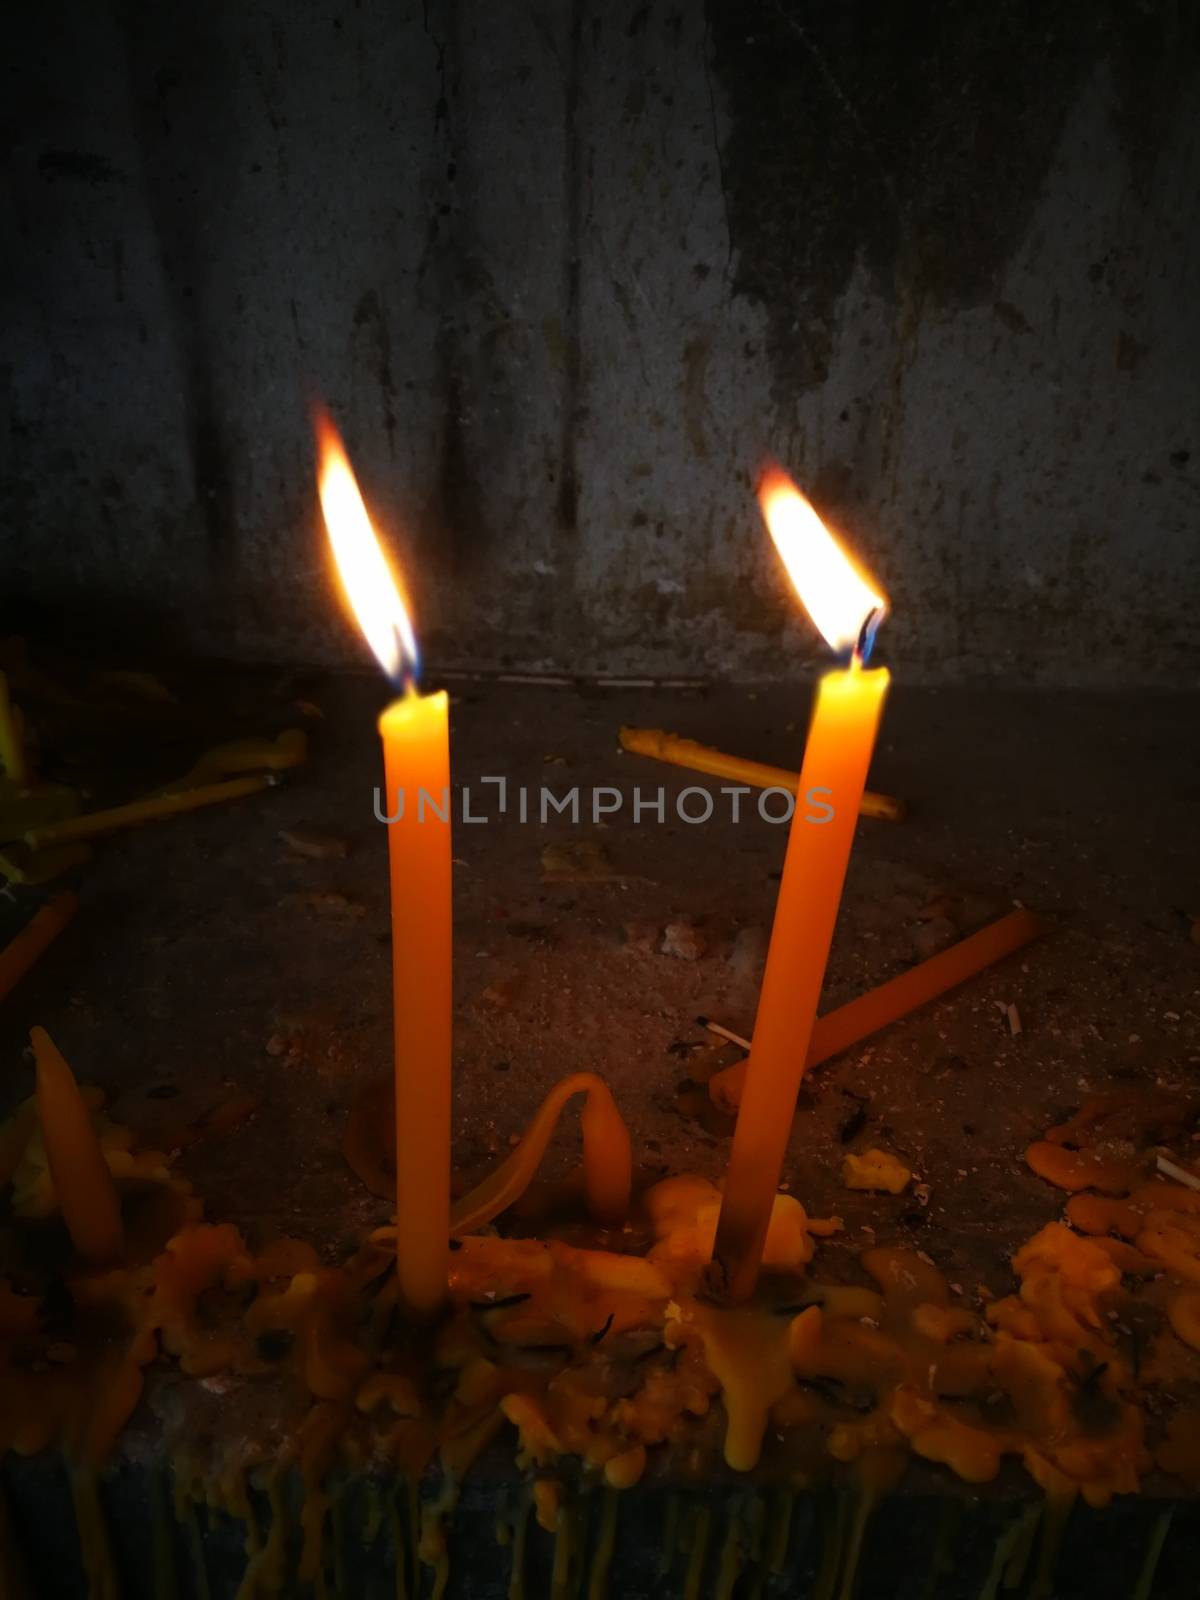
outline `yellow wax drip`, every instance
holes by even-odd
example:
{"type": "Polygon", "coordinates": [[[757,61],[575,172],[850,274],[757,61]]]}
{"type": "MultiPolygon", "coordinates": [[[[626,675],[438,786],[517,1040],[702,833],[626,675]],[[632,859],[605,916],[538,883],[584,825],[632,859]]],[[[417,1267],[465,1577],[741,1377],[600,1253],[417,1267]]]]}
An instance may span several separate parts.
{"type": "Polygon", "coordinates": [[[524,1580],[525,1558],[529,1519],[533,1503],[527,1499],[522,1501],[514,1519],[512,1545],[512,1559],[508,1592],[508,1600],[525,1600],[525,1587],[524,1580]]]}
{"type": "MultiPolygon", "coordinates": [[[[452,1475],[447,1474],[437,1499],[420,1507],[420,1537],[417,1549],[421,1563],[433,1567],[434,1579],[431,1600],[441,1600],[449,1581],[450,1571],[446,1521],[456,1505],[459,1497],[459,1484],[452,1475]]],[[[420,1593],[419,1581],[415,1587],[415,1593],[420,1593]]]]}
{"type": "Polygon", "coordinates": [[[822,1560],[814,1593],[814,1600],[833,1600],[839,1574],[842,1569],[845,1552],[850,1514],[850,1496],[844,1487],[834,1491],[834,1516],[826,1523],[823,1543],[822,1560]]]}
{"type": "MultiPolygon", "coordinates": [[[[750,1471],[757,1465],[771,1407],[795,1386],[789,1350],[789,1325],[787,1319],[764,1317],[760,1311],[700,1308],[695,1315],[708,1366],[721,1385],[728,1420],[724,1451],[726,1463],[736,1471],[750,1471]]],[[[676,1337],[668,1328],[668,1345],[676,1337]]]]}
{"type": "Polygon", "coordinates": [[[1029,1591],[1029,1600],[1051,1600],[1054,1592],[1054,1570],[1066,1525],[1076,1497],[1074,1486],[1065,1485],[1062,1489],[1048,1494],[1042,1521],[1042,1538],[1034,1580],[1029,1591]]]}
{"type": "Polygon", "coordinates": [[[575,1502],[560,1506],[556,1531],[549,1600],[570,1600],[578,1591],[580,1562],[582,1554],[582,1510],[575,1502]]]}
{"type": "Polygon", "coordinates": [[[662,1543],[656,1568],[656,1577],[665,1578],[671,1570],[675,1559],[680,1513],[680,1502],[678,1494],[671,1494],[668,1499],[666,1514],[664,1521],[662,1543]]]}
{"type": "Polygon", "coordinates": [[[713,1593],[714,1600],[732,1600],[734,1589],[743,1572],[744,1564],[744,1531],[739,1510],[735,1508],[727,1519],[726,1535],[719,1559],[716,1581],[713,1593]]]}
{"type": "Polygon", "coordinates": [[[1003,1589],[1014,1590],[1021,1586],[1036,1543],[1037,1531],[1044,1515],[1044,1505],[1038,1505],[1030,1508],[1013,1528],[1013,1542],[1009,1548],[1003,1570],[1003,1589]]]}
{"type": "Polygon", "coordinates": [[[785,1572],[795,1500],[794,1495],[788,1491],[781,1491],[775,1497],[775,1504],[766,1538],[766,1562],[771,1575],[781,1578],[785,1572]]]}
{"type": "Polygon", "coordinates": [[[468,1233],[481,1228],[520,1198],[535,1175],[565,1104],[578,1093],[588,1096],[581,1117],[585,1198],[590,1214],[600,1222],[622,1221],[628,1209],[632,1180],[632,1157],[628,1131],[605,1081],[594,1073],[583,1072],[563,1078],[546,1097],[514,1152],[486,1179],[452,1207],[451,1233],[468,1233]]]}
{"type": "MultiPolygon", "coordinates": [[[[282,1594],[287,1574],[289,1523],[287,1496],[287,1467],[278,1463],[267,1476],[266,1485],[271,1517],[267,1538],[263,1540],[255,1533],[250,1543],[250,1558],[235,1600],[255,1600],[264,1595],[282,1594]]],[[[254,1513],[247,1499],[247,1510],[251,1519],[254,1513]]]]}
{"type": "Polygon", "coordinates": [[[89,1588],[89,1600],[120,1600],[120,1587],[114,1566],[106,1521],[100,1499],[96,1473],[91,1467],[76,1467],[70,1472],[69,1481],[79,1538],[82,1561],[89,1588]]]}
{"type": "Polygon", "coordinates": [[[408,1600],[407,1572],[410,1560],[410,1550],[412,1542],[411,1531],[403,1526],[407,1507],[402,1506],[403,1484],[391,1502],[390,1517],[395,1567],[395,1600],[408,1600]]]}
{"type": "Polygon", "coordinates": [[[594,1551],[588,1591],[588,1600],[607,1600],[609,1577],[617,1533],[619,1509],[619,1492],[607,1488],[603,1496],[600,1524],[594,1551]]]}
{"type": "Polygon", "coordinates": [[[1139,1579],[1131,1600],[1151,1600],[1157,1568],[1173,1517],[1175,1508],[1172,1504],[1160,1513],[1151,1534],[1139,1579]]]}
{"type": "Polygon", "coordinates": [[[682,1600],[699,1600],[711,1531],[711,1513],[707,1507],[701,1506],[696,1508],[691,1532],[690,1545],[691,1552],[686,1572],[682,1600]]]}
{"type": "MultiPolygon", "coordinates": [[[[791,1489],[820,1484],[843,1462],[857,1475],[858,1493],[842,1492],[815,1592],[819,1600],[849,1600],[869,1513],[911,1454],[948,1464],[964,1482],[987,1482],[1007,1456],[1022,1460],[1046,1499],[1001,1536],[981,1600],[1023,1581],[1048,1594],[1063,1522],[1076,1494],[1095,1507],[1136,1489],[1153,1462],[1187,1483],[1200,1483],[1200,1436],[1195,1410],[1177,1410],[1153,1456],[1143,1440],[1145,1390],[1185,1381],[1195,1369],[1196,1295],[1160,1276],[1137,1297],[1163,1314],[1152,1334],[1131,1340],[1133,1296],[1108,1245],[1128,1243],[1050,1223],[1013,1254],[1016,1292],[972,1310],[928,1259],[896,1246],[868,1250],[859,1257],[875,1288],[830,1286],[802,1277],[812,1251],[803,1209],[792,1199],[780,1208],[775,1275],[762,1305],[732,1312],[705,1300],[702,1281],[717,1193],[700,1179],[673,1178],[644,1197],[656,1240],[648,1258],[525,1239],[473,1235],[454,1253],[447,1311],[430,1352],[389,1334],[395,1284],[383,1275],[391,1253],[371,1242],[340,1268],[323,1267],[310,1245],[284,1239],[253,1255],[233,1227],[185,1226],[147,1255],[129,1245],[130,1265],[111,1273],[68,1267],[65,1278],[79,1315],[73,1349],[43,1330],[40,1301],[0,1283],[0,1447],[31,1452],[60,1441],[69,1452],[87,1569],[103,1594],[108,1556],[93,1472],[133,1406],[159,1341],[191,1373],[275,1374],[311,1407],[278,1464],[277,1492],[297,1461],[305,1489],[301,1568],[320,1594],[343,1559],[342,1514],[326,1487],[336,1464],[361,1465],[367,1448],[406,1473],[411,1505],[416,1477],[439,1450],[448,1493],[426,1513],[421,1550],[439,1583],[448,1568],[444,1523],[469,1463],[506,1416],[519,1429],[519,1465],[537,1470],[540,1519],[555,1532],[557,1571],[573,1597],[579,1594],[584,1509],[600,1517],[588,1600],[598,1600],[615,1494],[564,1507],[559,1472],[569,1459],[616,1490],[637,1482],[651,1450],[691,1440],[691,1419],[722,1403],[732,1460],[750,1462],[764,1427],[780,1437],[791,1489]],[[630,1375],[614,1395],[604,1380],[613,1367],[630,1375]]],[[[712,1529],[689,1511],[688,1587],[753,1587],[786,1566],[791,1494],[746,1498],[710,1564],[712,1529]]],[[[1147,1249],[1172,1248],[1200,1273],[1200,1196],[1147,1176],[1135,1160],[1125,1197],[1078,1193],[1067,1214],[1079,1229],[1119,1227],[1147,1249]]],[[[276,1542],[286,1565],[282,1498],[260,1533],[241,1461],[214,1471],[199,1490],[181,1463],[176,1492],[201,1556],[193,1503],[244,1522],[249,1574],[241,1600],[265,1600],[290,1573],[271,1574],[263,1554],[276,1542]]],[[[29,1104],[0,1126],[0,1182],[42,1154],[29,1104]]],[[[1147,1148],[1136,1127],[1099,1133],[1098,1155],[1147,1148]]],[[[398,1595],[416,1595],[413,1542],[398,1539],[398,1595]]],[[[1139,1582],[1145,1600],[1161,1540],[1156,1529],[1139,1582]]],[[[1083,1113],[1068,1126],[1086,1151],[1096,1122],[1083,1113]]],[[[511,1600],[521,1600],[521,1559],[515,1547],[511,1600]]],[[[1077,1167],[1045,1161],[1070,1187],[1077,1167]]],[[[170,1188],[174,1180],[149,1162],[146,1177],[170,1188]]],[[[666,1534],[661,1562],[670,1569],[672,1541],[666,1534]]],[[[1161,1104],[1143,1113],[1159,1128],[1161,1104]]],[[[1040,1143],[1058,1150],[1060,1129],[1040,1143]]]]}

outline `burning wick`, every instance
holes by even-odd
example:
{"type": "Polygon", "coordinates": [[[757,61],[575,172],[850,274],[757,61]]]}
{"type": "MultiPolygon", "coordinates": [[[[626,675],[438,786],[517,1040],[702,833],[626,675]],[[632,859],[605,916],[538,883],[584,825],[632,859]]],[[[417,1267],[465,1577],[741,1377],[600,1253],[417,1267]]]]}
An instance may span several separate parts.
{"type": "Polygon", "coordinates": [[[793,816],[714,1246],[718,1277],[729,1301],[747,1301],[755,1288],[810,1045],[852,843],[889,678],[887,671],[864,667],[879,619],[886,611],[886,598],[843,550],[806,499],[778,467],[766,472],[758,493],[763,515],[796,594],[832,650],[850,658],[849,666],[826,674],[819,683],[797,790],[802,795],[817,789],[831,797],[834,811],[825,827],[805,827],[799,806],[793,816]]]}
{"type": "Polygon", "coordinates": [[[450,1207],[451,1020],[451,855],[448,700],[445,690],[424,697],[416,687],[417,643],[400,587],[377,540],[339,436],[327,417],[318,417],[319,493],[331,545],[346,597],[383,670],[402,693],[379,717],[385,772],[387,830],[391,898],[396,1145],[397,1277],[401,1298],[412,1315],[433,1317],[445,1302],[448,1280],[450,1207]],[[426,816],[418,807],[400,808],[398,795],[423,790],[435,799],[426,816]]]}

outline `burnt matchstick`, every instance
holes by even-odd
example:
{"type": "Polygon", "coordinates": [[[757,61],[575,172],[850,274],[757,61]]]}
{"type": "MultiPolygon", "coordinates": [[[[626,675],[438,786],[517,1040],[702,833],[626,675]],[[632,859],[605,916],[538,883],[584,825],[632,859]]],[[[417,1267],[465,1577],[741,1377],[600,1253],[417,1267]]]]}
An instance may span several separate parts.
{"type": "Polygon", "coordinates": [[[698,1016],[694,1019],[697,1026],[705,1029],[711,1033],[737,1045],[747,1051],[751,1049],[751,1041],[704,1016],[698,1016]]]}
{"type": "Polygon", "coordinates": [[[1158,1171],[1167,1176],[1172,1178],[1193,1190],[1200,1191],[1200,1178],[1161,1154],[1156,1157],[1156,1166],[1158,1171]]]}

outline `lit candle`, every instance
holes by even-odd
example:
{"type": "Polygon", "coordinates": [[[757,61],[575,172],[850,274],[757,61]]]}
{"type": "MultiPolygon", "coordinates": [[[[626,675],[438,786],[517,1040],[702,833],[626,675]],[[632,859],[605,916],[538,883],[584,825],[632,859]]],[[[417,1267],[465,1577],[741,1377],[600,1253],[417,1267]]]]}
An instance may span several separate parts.
{"type": "Polygon", "coordinates": [[[446,1295],[449,1252],[451,1053],[451,843],[450,839],[448,701],[445,691],[422,697],[414,685],[418,653],[408,613],[395,577],[376,538],[339,436],[326,418],[318,421],[320,459],[319,492],[326,525],[347,599],[385,672],[406,690],[378,720],[384,755],[391,893],[396,1143],[397,1268],[400,1296],[413,1314],[427,1317],[439,1309],[446,1295]]]}
{"type": "Polygon", "coordinates": [[[867,670],[864,664],[874,629],[887,607],[883,597],[846,555],[787,476],[773,468],[765,477],[758,493],[764,517],[802,603],[832,648],[851,655],[848,667],[825,674],[818,686],[792,821],[714,1249],[729,1299],[744,1300],[753,1292],[809,1048],[848,861],[889,676],[886,670],[867,670]]]}
{"type": "Polygon", "coordinates": [[[36,1100],[47,1162],[62,1216],[76,1250],[90,1265],[107,1266],[119,1261],[123,1252],[123,1227],[115,1186],[89,1113],[68,1063],[43,1028],[34,1026],[30,1035],[36,1063],[36,1100]]]}

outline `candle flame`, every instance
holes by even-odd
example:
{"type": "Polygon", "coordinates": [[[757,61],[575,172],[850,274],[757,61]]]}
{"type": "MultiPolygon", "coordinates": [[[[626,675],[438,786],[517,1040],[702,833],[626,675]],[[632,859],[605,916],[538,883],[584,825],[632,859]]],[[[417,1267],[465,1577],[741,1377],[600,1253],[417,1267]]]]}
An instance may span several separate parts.
{"type": "Polygon", "coordinates": [[[871,578],[859,568],[826,527],[813,507],[783,470],[772,465],[765,472],[757,492],[762,513],[797,596],[832,649],[866,656],[874,629],[887,610],[887,601],[871,578]]]}
{"type": "Polygon", "coordinates": [[[401,587],[376,536],[339,434],[330,419],[320,412],[316,420],[318,447],[318,489],[324,520],[345,596],[367,640],[387,675],[397,684],[415,675],[419,660],[417,644],[401,587]]]}

